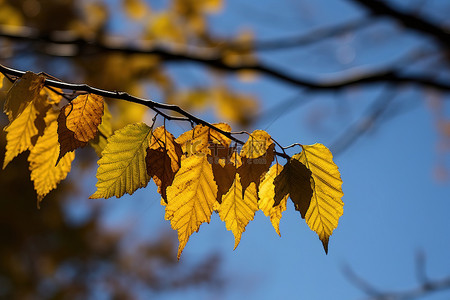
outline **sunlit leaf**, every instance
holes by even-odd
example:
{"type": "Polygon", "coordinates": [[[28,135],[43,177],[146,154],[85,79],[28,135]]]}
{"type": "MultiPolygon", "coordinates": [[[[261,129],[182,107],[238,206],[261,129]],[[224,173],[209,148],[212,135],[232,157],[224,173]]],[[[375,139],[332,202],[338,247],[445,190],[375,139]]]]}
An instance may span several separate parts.
{"type": "Polygon", "coordinates": [[[46,117],[47,126],[43,135],[38,138],[35,146],[30,150],[30,154],[28,158],[29,164],[30,162],[29,168],[31,172],[31,179],[34,183],[34,185],[38,198],[38,204],[51,190],[55,189],[59,182],[65,179],[71,168],[71,164],[76,155],[72,152],[66,154],[56,166],[56,162],[59,154],[59,147],[57,129],[58,125],[56,119],[59,114],[55,111],[51,111],[46,117]]]}
{"type": "Polygon", "coordinates": [[[135,19],[140,19],[144,17],[149,10],[149,9],[146,3],[142,0],[122,0],[122,5],[127,14],[131,17],[135,19]]]}
{"type": "Polygon", "coordinates": [[[151,177],[147,173],[145,160],[146,150],[149,146],[151,133],[152,129],[144,123],[138,123],[136,124],[131,124],[117,131],[110,137],[101,157],[98,162],[96,192],[89,198],[109,198],[113,196],[120,197],[126,193],[131,194],[139,188],[146,187],[151,177]]]}
{"type": "Polygon", "coordinates": [[[238,173],[236,176],[231,187],[228,191],[222,198],[222,203],[218,206],[215,207],[218,211],[221,220],[225,222],[227,230],[231,230],[235,238],[234,250],[237,247],[240,241],[242,233],[244,232],[247,225],[254,217],[255,213],[258,209],[258,200],[256,186],[255,184],[250,185],[243,196],[242,187],[240,181],[240,177],[238,173]]]}
{"type": "Polygon", "coordinates": [[[66,122],[67,129],[74,132],[74,137],[81,142],[87,142],[94,138],[98,131],[98,127],[102,120],[104,103],[102,97],[94,94],[87,94],[85,95],[80,95],[69,103],[68,105],[64,106],[61,110],[65,115],[67,119],[66,122]]]}
{"type": "Polygon", "coordinates": [[[343,203],[341,199],[344,194],[341,187],[342,182],[338,168],[333,161],[331,152],[323,144],[315,144],[310,146],[303,146],[303,151],[299,154],[294,155],[293,158],[297,159],[305,165],[312,172],[313,184],[313,196],[308,210],[305,217],[306,222],[311,229],[317,233],[324,246],[325,252],[328,252],[328,242],[333,230],[337,227],[339,219],[343,213],[343,203]]]}
{"type": "Polygon", "coordinates": [[[241,153],[240,152],[241,157],[245,157],[251,159],[255,159],[265,155],[270,146],[273,145],[270,135],[266,132],[262,130],[255,130],[250,136],[242,148],[241,153]]]}
{"type": "Polygon", "coordinates": [[[62,94],[63,94],[62,90],[58,88],[50,87],[52,88],[46,87],[45,87],[40,91],[40,95],[47,98],[47,103],[51,104],[58,105],[63,98],[62,94]]]}
{"type": "MultiPolygon", "coordinates": [[[[211,154],[210,145],[213,144],[221,145],[224,148],[229,146],[231,142],[230,139],[219,132],[206,126],[202,125],[197,125],[191,130],[184,133],[176,139],[176,142],[180,144],[184,153],[187,153],[187,156],[198,153],[211,154]]],[[[216,124],[212,124],[217,128],[227,132],[231,131],[231,127],[227,124],[223,123],[216,124]]]]}
{"type": "Polygon", "coordinates": [[[5,157],[3,165],[3,170],[7,166],[9,162],[22,152],[32,148],[33,144],[31,139],[38,134],[38,130],[35,125],[35,122],[38,112],[32,102],[30,102],[20,115],[20,116],[16,118],[5,128],[6,134],[6,140],[7,140],[5,157]]]}
{"type": "Polygon", "coordinates": [[[214,180],[211,165],[208,161],[206,155],[194,155],[182,160],[180,169],[175,176],[173,184],[167,188],[167,193],[168,203],[166,207],[166,211],[165,218],[171,221],[172,228],[178,231],[179,248],[177,257],[179,258],[191,234],[198,231],[201,224],[205,222],[209,223],[213,210],[213,206],[216,201],[217,191],[217,186],[214,180]]]}
{"type": "Polygon", "coordinates": [[[11,160],[21,153],[32,148],[36,142],[37,138],[43,134],[46,126],[44,119],[50,107],[46,97],[38,95],[31,100],[30,102],[26,101],[28,104],[22,112],[5,127],[7,143],[3,170],[11,160]]]}
{"type": "Polygon", "coordinates": [[[279,226],[280,220],[282,216],[282,212],[286,210],[287,199],[288,197],[287,195],[282,198],[276,206],[274,201],[275,195],[275,190],[274,179],[280,174],[284,167],[278,164],[274,164],[265,175],[260,185],[258,194],[260,199],[258,204],[260,209],[265,215],[270,217],[270,220],[277,234],[281,236],[279,226]]]}

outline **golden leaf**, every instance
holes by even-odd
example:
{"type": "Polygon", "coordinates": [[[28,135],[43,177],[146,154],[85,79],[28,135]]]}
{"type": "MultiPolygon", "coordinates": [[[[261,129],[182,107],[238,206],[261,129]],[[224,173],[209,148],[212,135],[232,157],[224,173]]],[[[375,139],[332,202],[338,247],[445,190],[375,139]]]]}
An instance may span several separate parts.
{"type": "Polygon", "coordinates": [[[6,132],[6,139],[7,141],[5,157],[3,168],[4,169],[11,160],[21,153],[32,148],[36,142],[37,138],[43,135],[46,125],[44,119],[50,107],[47,101],[47,98],[38,95],[33,98],[19,115],[10,122],[4,129],[6,132]]]}
{"type": "Polygon", "coordinates": [[[333,161],[331,152],[323,145],[318,143],[313,145],[306,145],[302,147],[303,151],[299,154],[294,155],[293,158],[297,159],[305,165],[312,173],[313,183],[313,196],[305,218],[308,225],[311,229],[317,233],[323,244],[326,254],[328,251],[328,242],[333,230],[337,227],[339,219],[343,213],[343,203],[341,199],[344,194],[341,187],[342,182],[338,168],[333,161]]]}
{"type": "Polygon", "coordinates": [[[275,188],[274,205],[278,205],[282,199],[289,195],[294,204],[296,210],[300,212],[302,218],[304,219],[309,207],[313,193],[311,185],[312,184],[311,171],[294,156],[288,161],[279,175],[275,178],[274,182],[275,188]]]}
{"type": "Polygon", "coordinates": [[[255,130],[249,137],[247,141],[242,148],[241,153],[240,152],[241,157],[246,157],[250,159],[255,159],[260,157],[264,155],[273,143],[270,135],[266,132],[262,130],[255,130]]]}
{"type": "Polygon", "coordinates": [[[71,164],[75,156],[73,152],[65,155],[57,165],[56,164],[59,152],[59,147],[57,129],[58,125],[56,121],[57,112],[51,111],[46,117],[47,126],[43,135],[38,138],[35,146],[30,150],[30,154],[28,158],[29,164],[30,162],[29,168],[31,172],[31,179],[34,183],[34,186],[38,196],[38,205],[47,194],[56,187],[59,182],[65,179],[71,168],[71,164]]]}
{"type": "Polygon", "coordinates": [[[237,173],[233,184],[229,190],[222,198],[222,202],[219,207],[217,204],[215,207],[218,211],[221,220],[225,222],[227,230],[231,230],[235,238],[234,250],[237,247],[240,241],[242,233],[244,232],[247,225],[254,217],[255,213],[258,209],[257,189],[255,184],[250,185],[243,196],[239,173],[238,175],[237,173]]]}
{"type": "Polygon", "coordinates": [[[59,104],[63,97],[63,95],[62,97],[63,92],[61,89],[52,87],[53,88],[45,87],[40,91],[40,95],[43,97],[47,98],[47,100],[46,102],[50,104],[57,105],[59,104]]]}
{"type": "Polygon", "coordinates": [[[140,19],[144,17],[148,11],[148,7],[146,3],[144,1],[140,0],[122,0],[122,5],[127,14],[131,17],[135,19],[140,19]]]}
{"type": "MultiPolygon", "coordinates": [[[[207,154],[211,154],[210,148],[211,144],[215,144],[220,145],[224,148],[230,146],[231,140],[219,132],[208,127],[203,125],[197,125],[191,130],[184,133],[176,139],[176,142],[181,145],[183,152],[188,156],[195,154],[202,153],[207,154]]],[[[227,124],[223,123],[216,124],[212,124],[217,128],[227,132],[231,131],[231,127],[227,124]]]]}
{"type": "Polygon", "coordinates": [[[9,121],[11,122],[21,114],[28,105],[29,103],[38,98],[43,87],[44,87],[45,77],[28,71],[21,78],[16,81],[8,92],[6,96],[4,107],[4,111],[8,117],[9,121]]]}
{"type": "Polygon", "coordinates": [[[84,95],[80,95],[67,105],[62,108],[61,110],[67,118],[66,123],[67,128],[74,133],[74,137],[81,142],[87,142],[94,138],[98,131],[98,127],[101,122],[103,114],[104,101],[102,97],[94,94],[88,94],[84,95]]]}
{"type": "Polygon", "coordinates": [[[214,180],[212,169],[205,155],[194,155],[182,160],[180,171],[176,174],[172,185],[167,188],[167,194],[168,202],[166,208],[165,219],[171,221],[171,225],[173,229],[178,231],[179,248],[177,257],[179,258],[189,238],[193,232],[198,232],[200,225],[205,222],[209,223],[213,210],[213,206],[216,201],[217,191],[217,186],[214,180]]]}
{"type": "Polygon", "coordinates": [[[181,163],[182,150],[180,145],[175,140],[173,135],[169,132],[165,130],[164,126],[161,126],[153,131],[152,137],[149,149],[147,149],[147,154],[146,158],[147,170],[148,175],[152,177],[158,187],[158,191],[162,196],[165,202],[167,202],[167,196],[166,191],[167,187],[171,185],[178,170],[179,170],[181,163]]]}
{"type": "Polygon", "coordinates": [[[106,102],[104,102],[104,112],[101,123],[98,127],[98,133],[95,138],[89,141],[89,143],[94,149],[99,158],[103,157],[102,156],[102,152],[106,146],[107,144],[107,140],[112,134],[113,133],[111,120],[112,116],[107,105],[106,106],[106,102]]]}
{"type": "Polygon", "coordinates": [[[131,124],[117,131],[110,137],[101,157],[98,162],[96,192],[89,198],[109,198],[113,196],[120,197],[126,193],[131,194],[139,188],[146,187],[150,179],[147,173],[145,161],[146,150],[149,146],[151,131],[152,129],[142,122],[135,124],[131,124]]]}
{"type": "Polygon", "coordinates": [[[6,77],[2,74],[4,73],[0,73],[0,89],[4,88],[3,87],[3,82],[5,78],[6,77]]]}
{"type": "Polygon", "coordinates": [[[283,169],[283,167],[277,163],[278,164],[273,165],[265,175],[259,187],[259,208],[265,215],[270,217],[270,220],[275,230],[279,236],[281,236],[279,226],[280,220],[282,216],[282,212],[286,210],[287,199],[288,197],[287,195],[283,197],[280,201],[278,205],[275,205],[274,196],[275,198],[275,192],[274,179],[280,174],[283,169]]]}
{"type": "Polygon", "coordinates": [[[3,169],[18,155],[24,151],[31,149],[33,145],[32,138],[38,134],[38,130],[35,125],[35,122],[38,112],[32,102],[27,105],[27,106],[20,115],[16,118],[5,128],[6,134],[6,140],[7,140],[5,157],[3,165],[3,169]]]}

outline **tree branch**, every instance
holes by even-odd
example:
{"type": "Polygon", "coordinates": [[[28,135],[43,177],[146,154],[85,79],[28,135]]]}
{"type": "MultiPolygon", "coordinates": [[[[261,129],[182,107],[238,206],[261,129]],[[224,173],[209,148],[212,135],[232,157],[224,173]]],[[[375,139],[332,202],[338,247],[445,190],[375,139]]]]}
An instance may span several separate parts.
{"type": "MultiPolygon", "coordinates": [[[[149,45],[142,44],[133,46],[105,41],[91,41],[66,33],[52,34],[42,35],[38,32],[29,28],[25,28],[21,30],[7,31],[4,27],[0,27],[0,36],[13,39],[24,40],[43,43],[47,46],[70,45],[74,48],[72,56],[85,56],[90,54],[110,52],[118,52],[124,54],[139,54],[156,55],[161,59],[168,62],[175,61],[184,61],[196,63],[222,70],[234,72],[238,71],[247,70],[255,71],[286,83],[299,87],[304,87],[316,90],[332,91],[357,85],[365,85],[389,82],[393,84],[410,84],[434,88],[445,91],[450,91],[450,83],[442,81],[432,80],[426,75],[406,75],[394,68],[387,68],[379,70],[373,70],[366,72],[343,75],[331,80],[313,80],[291,74],[261,62],[251,62],[235,64],[231,64],[227,63],[222,59],[221,55],[210,49],[186,47],[182,49],[157,46],[153,44],[149,45]]],[[[63,56],[71,56],[64,52],[63,56]]],[[[49,55],[57,56],[56,52],[49,55]]]]}
{"type": "Polygon", "coordinates": [[[406,27],[433,37],[444,47],[449,48],[450,46],[450,33],[439,26],[425,19],[401,11],[388,4],[387,2],[378,0],[350,0],[353,2],[369,10],[372,14],[391,17],[406,27]]]}
{"type": "MultiPolygon", "coordinates": [[[[44,84],[46,86],[54,87],[67,90],[87,92],[109,98],[119,99],[143,105],[170,120],[187,121],[192,123],[204,125],[222,134],[238,144],[243,145],[244,142],[234,137],[231,132],[227,132],[202,119],[195,116],[184,110],[180,107],[175,105],[160,103],[149,99],[145,99],[133,96],[125,92],[110,91],[93,87],[86,84],[76,84],[53,80],[46,78],[44,84]],[[183,117],[170,116],[160,111],[162,110],[168,110],[182,115],[183,117]]],[[[4,74],[8,74],[13,76],[20,77],[25,74],[25,72],[10,68],[7,67],[0,64],[0,72],[4,74]]],[[[278,152],[275,151],[275,154],[286,159],[290,158],[287,154],[278,152]]],[[[281,147],[282,151],[283,147],[281,147]]]]}

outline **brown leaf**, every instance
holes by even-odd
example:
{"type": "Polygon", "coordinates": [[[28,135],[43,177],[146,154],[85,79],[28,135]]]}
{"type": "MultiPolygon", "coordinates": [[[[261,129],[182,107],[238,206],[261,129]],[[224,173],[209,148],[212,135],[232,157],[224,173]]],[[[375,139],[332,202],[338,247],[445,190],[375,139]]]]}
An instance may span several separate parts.
{"type": "Polygon", "coordinates": [[[174,136],[162,126],[157,128],[153,131],[149,149],[147,149],[147,154],[146,158],[147,170],[148,175],[153,177],[154,180],[158,187],[158,191],[162,196],[165,202],[167,202],[166,188],[172,184],[175,175],[178,171],[180,169],[182,152],[181,146],[176,142],[174,136]]]}
{"type": "Polygon", "coordinates": [[[306,213],[310,205],[313,194],[312,186],[312,174],[310,170],[296,158],[291,158],[286,164],[281,172],[274,180],[275,190],[274,207],[280,204],[280,203],[288,194],[295,205],[295,209],[299,211],[302,218],[305,218],[306,213]]]}
{"type": "Polygon", "coordinates": [[[252,158],[242,157],[242,165],[237,169],[237,173],[241,176],[242,191],[244,195],[247,186],[248,187],[253,181],[258,189],[262,177],[269,169],[271,165],[274,158],[274,151],[275,145],[271,144],[268,148],[266,154],[261,156],[257,158],[252,158]]]}
{"type": "Polygon", "coordinates": [[[98,127],[101,122],[104,110],[104,105],[103,98],[100,96],[92,94],[88,94],[84,95],[81,95],[76,98],[69,104],[63,107],[62,110],[67,118],[66,123],[67,129],[73,132],[76,139],[82,142],[87,142],[94,138],[98,131],[98,127]]]}
{"type": "Polygon", "coordinates": [[[32,72],[28,71],[21,78],[17,80],[8,92],[5,102],[4,107],[4,111],[8,117],[9,121],[11,122],[21,114],[30,102],[34,101],[39,96],[42,89],[44,87],[45,77],[41,75],[36,74],[32,72]]]}
{"type": "Polygon", "coordinates": [[[233,183],[235,179],[237,170],[235,165],[228,161],[224,161],[224,164],[222,165],[217,161],[214,160],[214,157],[208,155],[208,160],[211,163],[214,177],[214,179],[218,187],[217,197],[217,201],[222,204],[222,196],[227,194],[233,183]]]}
{"type": "Polygon", "coordinates": [[[158,191],[167,204],[167,197],[166,190],[173,182],[175,174],[178,169],[174,172],[172,168],[172,162],[167,150],[163,148],[153,149],[148,148],[146,158],[147,174],[153,178],[158,187],[158,191]]]}
{"type": "Polygon", "coordinates": [[[74,132],[68,129],[66,125],[66,116],[62,108],[57,119],[58,127],[57,131],[58,135],[58,140],[60,145],[60,149],[58,158],[55,165],[57,165],[62,157],[67,153],[73,151],[78,148],[86,146],[87,142],[80,141],[75,138],[74,132]]]}

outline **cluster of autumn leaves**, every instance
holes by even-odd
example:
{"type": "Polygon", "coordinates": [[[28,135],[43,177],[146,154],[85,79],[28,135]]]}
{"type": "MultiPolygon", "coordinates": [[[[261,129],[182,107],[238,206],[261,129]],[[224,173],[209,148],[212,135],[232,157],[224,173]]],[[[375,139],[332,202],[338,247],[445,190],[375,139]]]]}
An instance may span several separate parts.
{"type": "Polygon", "coordinates": [[[28,71],[12,85],[6,96],[4,111],[11,122],[5,127],[7,143],[3,168],[20,153],[29,150],[29,167],[39,203],[69,173],[76,149],[90,144],[100,157],[98,163],[96,191],[90,198],[100,198],[121,197],[147,185],[151,178],[155,182],[162,197],[161,204],[165,206],[165,218],[171,222],[172,228],[178,232],[179,245],[178,259],[192,233],[198,231],[201,224],[209,223],[213,212],[217,212],[226,226],[234,235],[236,248],[247,225],[259,209],[268,217],[279,235],[279,223],[289,197],[310,228],[317,233],[327,252],[329,238],[336,226],[343,211],[341,180],[338,169],[332,160],[332,153],[322,144],[303,145],[300,153],[289,158],[283,167],[275,161],[275,143],[267,132],[258,129],[249,135],[241,150],[225,135],[218,131],[231,132],[230,125],[219,123],[212,126],[198,125],[176,138],[162,126],[157,128],[141,123],[131,124],[112,133],[110,122],[111,116],[102,97],[92,94],[81,94],[59,109],[62,96],[57,89],[44,87],[45,77],[28,71]]]}

